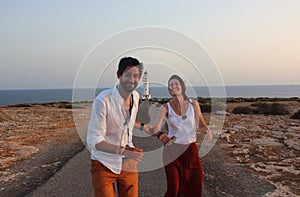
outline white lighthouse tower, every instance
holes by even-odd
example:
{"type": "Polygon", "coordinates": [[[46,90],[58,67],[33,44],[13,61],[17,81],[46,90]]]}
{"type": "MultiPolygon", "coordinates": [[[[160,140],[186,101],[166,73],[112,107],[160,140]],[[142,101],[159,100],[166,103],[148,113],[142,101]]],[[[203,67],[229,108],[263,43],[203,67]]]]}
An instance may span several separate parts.
{"type": "Polygon", "coordinates": [[[148,73],[149,72],[145,71],[143,77],[144,87],[144,91],[142,99],[148,100],[151,99],[151,96],[149,92],[149,84],[148,73]]]}

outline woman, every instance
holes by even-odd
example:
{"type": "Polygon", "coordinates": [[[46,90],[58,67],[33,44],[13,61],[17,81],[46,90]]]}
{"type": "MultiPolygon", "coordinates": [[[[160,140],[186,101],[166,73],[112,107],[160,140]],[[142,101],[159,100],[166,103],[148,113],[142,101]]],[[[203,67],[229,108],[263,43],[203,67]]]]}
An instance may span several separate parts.
{"type": "Polygon", "coordinates": [[[205,123],[198,103],[196,100],[188,99],[185,93],[186,89],[184,82],[179,76],[173,74],[168,81],[168,88],[169,92],[172,97],[171,101],[161,107],[157,120],[154,127],[159,132],[154,133],[164,145],[163,158],[167,182],[167,191],[164,197],[189,196],[202,196],[203,173],[196,143],[196,130],[199,128],[206,132],[211,139],[212,135],[205,123]],[[160,129],[164,119],[166,119],[169,131],[168,134],[164,134],[160,129]]]}

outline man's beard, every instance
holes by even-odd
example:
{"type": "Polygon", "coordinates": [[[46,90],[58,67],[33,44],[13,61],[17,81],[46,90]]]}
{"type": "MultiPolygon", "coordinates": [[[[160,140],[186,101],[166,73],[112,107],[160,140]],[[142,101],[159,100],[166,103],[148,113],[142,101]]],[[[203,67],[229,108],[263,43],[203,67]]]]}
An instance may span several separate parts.
{"type": "Polygon", "coordinates": [[[121,81],[120,80],[120,84],[124,90],[128,93],[131,93],[137,86],[137,84],[131,83],[124,83],[121,81]],[[127,86],[128,84],[132,84],[134,86],[132,88],[127,86]]]}

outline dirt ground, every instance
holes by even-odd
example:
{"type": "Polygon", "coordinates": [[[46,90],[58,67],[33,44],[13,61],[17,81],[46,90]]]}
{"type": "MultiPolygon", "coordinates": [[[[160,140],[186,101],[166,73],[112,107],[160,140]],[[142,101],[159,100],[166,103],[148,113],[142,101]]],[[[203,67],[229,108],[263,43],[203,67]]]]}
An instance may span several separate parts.
{"type": "Polygon", "coordinates": [[[84,146],[75,128],[72,111],[65,108],[64,104],[60,103],[55,103],[51,104],[12,107],[1,107],[0,132],[0,153],[1,157],[0,162],[0,196],[23,196],[31,191],[38,186],[42,184],[52,176],[74,155],[83,149],[84,146]]]}
{"type": "MultiPolygon", "coordinates": [[[[295,196],[300,195],[299,185],[300,163],[299,147],[300,137],[300,120],[291,120],[289,115],[277,116],[233,114],[232,109],[238,105],[245,106],[251,103],[230,103],[227,108],[228,112],[221,137],[215,136],[218,140],[212,151],[202,159],[206,182],[215,196],[295,196]]],[[[84,148],[83,144],[77,132],[73,117],[73,113],[68,103],[48,103],[50,104],[22,105],[0,108],[0,196],[23,196],[42,184],[57,172],[67,161],[84,148]]],[[[91,103],[79,103],[75,109],[83,119],[88,119],[91,103]]],[[[287,103],[294,108],[300,109],[300,102],[287,103]]],[[[206,120],[210,119],[208,114],[204,114],[206,120]]]]}

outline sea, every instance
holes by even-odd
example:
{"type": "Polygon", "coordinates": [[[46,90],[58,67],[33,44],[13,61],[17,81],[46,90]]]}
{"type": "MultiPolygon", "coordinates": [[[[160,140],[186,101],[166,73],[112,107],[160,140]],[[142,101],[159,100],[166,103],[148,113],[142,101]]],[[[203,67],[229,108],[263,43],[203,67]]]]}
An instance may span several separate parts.
{"type": "MultiPolygon", "coordinates": [[[[46,103],[52,102],[91,101],[94,99],[93,98],[106,88],[97,88],[96,90],[88,89],[80,89],[80,91],[76,90],[77,94],[79,92],[81,96],[76,96],[78,100],[72,100],[73,89],[35,89],[13,90],[0,90],[0,106],[4,106],[18,104],[46,103]],[[91,90],[94,94],[90,96],[91,90]]],[[[227,97],[240,98],[238,97],[251,98],[265,97],[274,98],[281,98],[300,97],[300,85],[263,85],[259,86],[230,86],[220,87],[216,87],[216,89],[223,88],[225,94],[221,94],[220,97],[227,97]]],[[[196,86],[187,88],[188,95],[190,96],[189,92],[191,92],[192,97],[216,97],[211,95],[213,87],[196,86]]],[[[150,87],[150,93],[153,98],[171,98],[166,87],[150,87]]],[[[137,89],[141,96],[143,93],[143,89],[141,87],[137,89]]]]}

